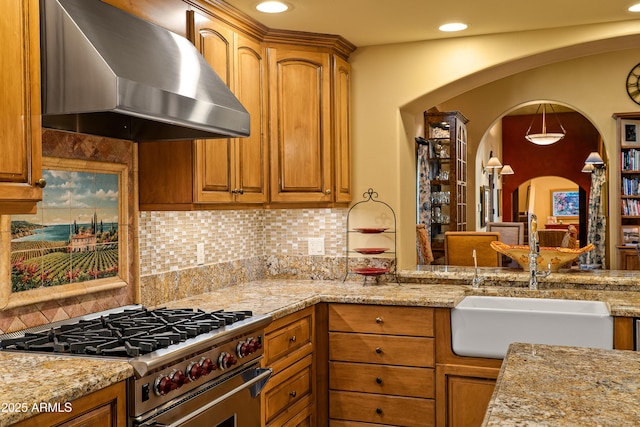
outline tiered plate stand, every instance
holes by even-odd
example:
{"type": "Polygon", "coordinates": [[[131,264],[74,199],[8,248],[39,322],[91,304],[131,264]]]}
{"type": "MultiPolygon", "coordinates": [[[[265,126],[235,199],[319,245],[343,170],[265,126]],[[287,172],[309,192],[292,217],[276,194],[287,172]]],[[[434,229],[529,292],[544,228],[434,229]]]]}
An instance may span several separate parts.
{"type": "MultiPolygon", "coordinates": [[[[343,282],[347,279],[350,274],[355,274],[363,277],[363,285],[367,284],[367,278],[371,277],[377,282],[382,275],[393,275],[394,280],[397,281],[396,270],[397,270],[396,237],[396,216],[394,210],[386,203],[377,199],[379,194],[370,188],[367,192],[363,193],[363,200],[354,204],[348,211],[346,226],[346,272],[343,282]],[[352,227],[351,221],[351,217],[355,209],[364,209],[375,206],[371,204],[379,204],[385,207],[391,213],[393,221],[392,228],[387,226],[373,227],[352,227]],[[376,235],[393,235],[392,244],[387,245],[393,247],[376,247],[372,246],[362,247],[354,247],[353,241],[357,241],[356,235],[363,235],[361,234],[371,235],[368,237],[373,237],[376,235]],[[385,254],[384,258],[392,259],[393,261],[391,268],[381,267],[363,267],[353,266],[355,263],[352,258],[356,256],[355,254],[360,254],[359,258],[366,257],[372,257],[385,254]]],[[[379,239],[387,242],[388,239],[379,239]]]]}

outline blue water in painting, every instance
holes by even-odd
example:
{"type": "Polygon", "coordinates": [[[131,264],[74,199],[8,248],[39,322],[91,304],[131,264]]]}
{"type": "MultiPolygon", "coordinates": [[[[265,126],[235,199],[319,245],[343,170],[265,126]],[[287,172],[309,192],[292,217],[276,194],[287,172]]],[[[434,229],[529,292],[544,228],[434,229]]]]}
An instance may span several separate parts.
{"type": "MultiPolygon", "coordinates": [[[[37,229],[31,230],[34,234],[17,239],[11,240],[15,242],[38,241],[69,241],[72,227],[68,224],[63,224],[61,225],[51,225],[41,229],[37,229]]],[[[109,231],[113,226],[117,231],[118,225],[115,223],[104,223],[103,226],[104,231],[109,231]]],[[[90,227],[90,224],[78,224],[79,227],[82,226],[86,228],[90,227]]]]}

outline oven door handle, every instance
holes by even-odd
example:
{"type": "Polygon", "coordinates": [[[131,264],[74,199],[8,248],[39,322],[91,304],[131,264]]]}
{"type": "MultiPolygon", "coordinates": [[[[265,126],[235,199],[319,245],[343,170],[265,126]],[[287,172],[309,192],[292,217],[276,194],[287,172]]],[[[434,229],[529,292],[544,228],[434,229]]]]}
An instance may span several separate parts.
{"type": "Polygon", "coordinates": [[[233,395],[255,385],[256,386],[251,395],[255,398],[262,390],[273,373],[272,368],[256,368],[255,371],[257,375],[234,389],[222,395],[214,400],[194,411],[170,424],[161,424],[165,427],[176,427],[184,424],[204,412],[221,403],[233,395]]]}

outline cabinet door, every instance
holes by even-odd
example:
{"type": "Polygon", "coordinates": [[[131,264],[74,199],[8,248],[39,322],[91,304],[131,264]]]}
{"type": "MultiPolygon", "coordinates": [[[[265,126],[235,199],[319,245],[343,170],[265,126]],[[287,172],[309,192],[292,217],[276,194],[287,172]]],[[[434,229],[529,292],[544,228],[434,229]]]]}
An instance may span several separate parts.
{"type": "Polygon", "coordinates": [[[494,390],[497,376],[499,372],[499,368],[490,368],[453,365],[436,365],[436,375],[438,383],[436,401],[438,406],[436,412],[437,425],[443,427],[472,427],[481,425],[494,390]]]}
{"type": "Polygon", "coordinates": [[[266,65],[264,49],[261,43],[238,33],[236,42],[235,94],[250,114],[250,137],[236,139],[235,153],[236,167],[235,181],[237,189],[236,201],[246,203],[259,203],[266,202],[267,198],[268,167],[266,119],[267,115],[265,71],[266,65]]]}
{"type": "Polygon", "coordinates": [[[249,37],[240,35],[213,18],[198,15],[195,25],[195,42],[202,55],[237,97],[250,114],[251,120],[250,136],[246,138],[203,140],[196,141],[196,160],[195,171],[196,181],[195,198],[197,202],[228,202],[261,203],[266,201],[267,168],[266,163],[266,133],[263,128],[266,114],[266,102],[264,94],[264,80],[265,60],[264,50],[261,43],[249,37]]]}
{"type": "Polygon", "coordinates": [[[619,249],[619,270],[640,270],[640,263],[638,255],[636,249],[626,249],[622,248],[624,249],[619,249]]]}
{"type": "Polygon", "coordinates": [[[270,130],[271,156],[271,202],[325,202],[333,200],[333,190],[331,163],[331,85],[329,62],[331,56],[327,53],[279,48],[271,48],[268,53],[269,61],[269,83],[271,126],[270,130]]]}
{"type": "Polygon", "coordinates": [[[350,78],[351,72],[349,63],[341,58],[334,55],[334,68],[333,72],[334,98],[333,113],[334,137],[333,141],[335,149],[334,157],[335,165],[335,202],[350,202],[352,198],[352,179],[351,164],[352,160],[351,141],[351,110],[350,101],[351,97],[350,86],[350,78]]]}
{"type": "MultiPolygon", "coordinates": [[[[235,189],[233,179],[235,173],[234,148],[234,140],[230,138],[201,140],[196,141],[195,162],[195,202],[230,202],[234,200],[235,189]]],[[[234,91],[233,78],[233,66],[235,46],[234,41],[234,32],[214,20],[198,14],[195,25],[195,45],[209,64],[230,89],[234,91]]]]}
{"type": "Polygon", "coordinates": [[[127,423],[126,398],[126,381],[120,382],[86,395],[66,404],[71,405],[72,411],[68,412],[60,411],[44,412],[15,424],[15,427],[50,426],[67,427],[125,427],[127,423]]]}
{"type": "Polygon", "coordinates": [[[0,25],[0,43],[3,47],[0,74],[3,86],[0,96],[2,106],[0,144],[0,213],[35,213],[35,205],[42,197],[42,189],[38,187],[42,172],[41,158],[40,61],[39,51],[40,47],[39,28],[38,0],[16,0],[4,3],[0,25]]]}

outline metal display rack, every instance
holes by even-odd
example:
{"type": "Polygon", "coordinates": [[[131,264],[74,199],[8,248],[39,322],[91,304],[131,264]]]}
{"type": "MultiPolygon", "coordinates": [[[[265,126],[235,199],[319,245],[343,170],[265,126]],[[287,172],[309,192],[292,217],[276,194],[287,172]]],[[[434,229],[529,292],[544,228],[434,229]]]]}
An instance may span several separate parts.
{"type": "Polygon", "coordinates": [[[372,277],[377,282],[382,275],[391,275],[397,283],[397,256],[396,249],[397,245],[396,232],[396,216],[394,210],[386,202],[377,200],[379,194],[370,187],[367,192],[363,193],[363,200],[354,204],[348,211],[346,225],[346,250],[345,275],[343,282],[347,279],[350,274],[356,274],[363,277],[363,284],[367,284],[367,278],[372,277]],[[392,227],[351,227],[351,217],[355,209],[367,207],[368,203],[378,204],[378,206],[382,206],[391,213],[393,223],[392,227]],[[390,248],[375,247],[362,247],[354,248],[352,239],[355,239],[355,235],[368,235],[373,238],[377,235],[393,235],[392,244],[390,248]],[[390,261],[386,264],[393,263],[387,267],[363,266],[363,259],[372,258],[383,254],[387,255],[376,259],[386,259],[390,261]],[[359,254],[359,260],[358,264],[354,266],[349,264],[356,264],[354,260],[355,254],[359,254]]]}

